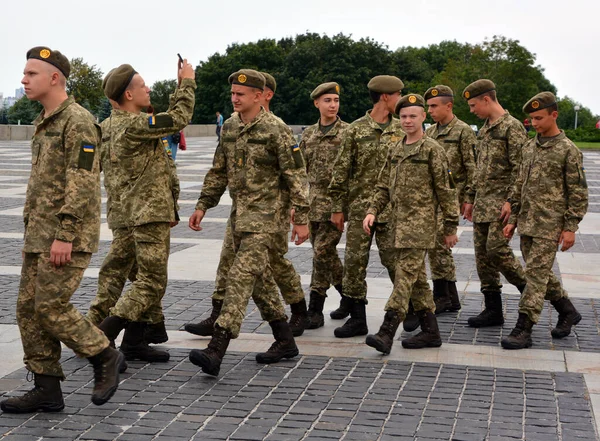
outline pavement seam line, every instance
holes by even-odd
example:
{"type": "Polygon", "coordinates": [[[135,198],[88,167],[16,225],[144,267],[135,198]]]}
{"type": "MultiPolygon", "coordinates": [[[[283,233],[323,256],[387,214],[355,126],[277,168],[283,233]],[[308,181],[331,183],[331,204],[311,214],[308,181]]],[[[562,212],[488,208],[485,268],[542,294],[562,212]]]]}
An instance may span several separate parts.
{"type": "MultiPolygon", "coordinates": [[[[555,376],[551,374],[552,382],[552,388],[556,406],[557,424],[557,433],[559,437],[559,441],[563,441],[562,430],[562,424],[560,420],[560,415],[559,396],[556,390],[556,383],[555,376]]],[[[589,402],[591,410],[593,416],[593,410],[591,400],[589,402]]],[[[585,378],[583,378],[584,384],[585,382],[585,378]]]]}
{"type": "Polygon", "coordinates": [[[454,422],[450,436],[450,440],[454,439],[454,435],[456,431],[456,427],[458,423],[458,418],[462,402],[463,397],[466,390],[469,378],[470,367],[468,365],[465,370],[465,377],[463,387],[460,394],[458,398],[458,403],[457,408],[455,412],[454,422]]]}
{"type": "MultiPolygon", "coordinates": [[[[497,370],[495,367],[493,370],[493,374],[492,391],[490,399],[490,407],[488,411],[488,415],[486,435],[485,439],[488,440],[491,434],[491,426],[492,414],[494,406],[495,393],[496,389],[497,374],[497,370]]],[[[524,428],[523,426],[523,430],[524,432],[524,428]]]]}
{"type": "Polygon", "coordinates": [[[526,384],[527,386],[525,372],[522,373],[523,383],[523,402],[522,423],[522,439],[525,440],[526,438],[525,428],[527,417],[526,419],[527,405],[526,384]]]}
{"type": "Polygon", "coordinates": [[[383,422],[377,441],[380,441],[384,434],[386,424],[388,423],[391,418],[392,414],[394,410],[398,404],[398,400],[401,394],[409,380],[412,374],[414,367],[414,363],[411,363],[409,370],[396,395],[394,402],[390,408],[386,417],[383,422]]]}
{"type": "Polygon", "coordinates": [[[442,370],[444,364],[440,364],[438,368],[437,374],[429,392],[423,408],[419,422],[416,429],[415,430],[414,436],[418,436],[417,435],[423,423],[425,416],[426,411],[429,404],[431,395],[435,389],[442,370]]]}

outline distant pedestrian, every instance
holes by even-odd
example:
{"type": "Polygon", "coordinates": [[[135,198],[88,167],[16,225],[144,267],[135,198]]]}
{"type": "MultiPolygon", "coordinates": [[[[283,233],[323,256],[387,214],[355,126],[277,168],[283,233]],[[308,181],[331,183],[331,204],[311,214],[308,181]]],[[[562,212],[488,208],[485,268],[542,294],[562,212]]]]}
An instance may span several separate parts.
{"type": "Polygon", "coordinates": [[[223,117],[218,110],[216,113],[216,133],[218,140],[219,143],[220,141],[221,131],[223,124],[223,117]]]}

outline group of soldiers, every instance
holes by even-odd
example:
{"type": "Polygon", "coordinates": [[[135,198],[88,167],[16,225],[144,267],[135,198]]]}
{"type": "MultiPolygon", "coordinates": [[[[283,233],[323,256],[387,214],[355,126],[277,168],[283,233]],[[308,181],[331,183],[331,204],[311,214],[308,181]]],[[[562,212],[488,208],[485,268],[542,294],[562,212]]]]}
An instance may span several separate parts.
{"type": "MultiPolygon", "coordinates": [[[[547,297],[560,315],[552,337],[564,338],[581,319],[551,269],[559,243],[565,251],[573,245],[577,228],[587,209],[587,190],[582,154],[556,125],[557,107],[555,95],[543,91],[524,104],[538,135],[529,140],[522,125],[500,106],[493,82],[483,79],[470,84],[462,93],[473,113],[485,121],[478,135],[453,114],[454,92],[447,86],[437,85],[420,94],[401,95],[404,85],[398,77],[383,75],[372,78],[367,85],[373,108],[349,125],[338,117],[341,89],[335,81],[321,84],[309,95],[319,112],[319,121],[305,130],[299,145],[288,126],[268,109],[276,90],[276,80],[268,73],[243,68],[229,76],[234,113],[223,125],[220,140],[188,227],[199,232],[206,211],[216,206],[227,189],[233,201],[220,257],[210,318],[184,326],[189,333],[211,337],[206,349],[190,351],[189,360],[208,374],[217,376],[230,341],[238,336],[251,297],[270,326],[275,340],[268,350],[255,356],[258,363],[274,363],[300,354],[294,338],[324,325],[325,292],[333,285],[342,298],[330,317],[348,320],[333,332],[338,339],[366,335],[366,344],[389,355],[400,322],[409,332],[421,327],[419,334],[401,340],[404,348],[440,347],[442,342],[435,315],[461,309],[451,248],[456,244],[459,215],[473,222],[476,262],[486,306],[478,316],[467,319],[473,328],[504,324],[500,273],[522,293],[517,324],[501,346],[514,349],[532,346],[531,331],[547,297]],[[368,335],[366,315],[367,293],[366,274],[373,237],[393,285],[379,332],[368,335]],[[313,246],[313,265],[308,306],[297,272],[286,256],[291,223],[291,241],[298,245],[309,239],[313,246]],[[513,254],[509,241],[518,225],[525,270],[513,254]],[[346,248],[343,265],[336,251],[346,225],[346,248]],[[425,260],[428,253],[434,289],[428,287],[425,260]],[[426,106],[435,124],[423,132],[426,106]],[[292,309],[289,321],[278,292],[292,309]]],[[[149,87],[129,63],[110,70],[101,85],[114,110],[99,127],[90,114],[68,97],[65,88],[71,65],[63,54],[43,46],[29,50],[22,82],[28,97],[43,104],[32,142],[32,168],[24,211],[25,229],[24,259],[16,311],[28,370],[34,374],[34,388],[22,396],[9,398],[0,403],[4,412],[60,411],[65,406],[59,382],[65,378],[59,362],[61,342],[94,365],[93,403],[100,405],[112,398],[128,360],[167,362],[170,353],[149,345],[168,341],[161,302],[166,290],[170,229],[178,223],[179,186],[175,166],[164,147],[164,137],[183,129],[193,115],[195,82],[193,67],[185,60],[178,63],[178,85],[166,113],[149,114],[149,87]],[[97,295],[85,317],[69,302],[98,246],[100,225],[100,171],[104,172],[108,224],[114,239],[100,270],[97,295]],[[114,341],[124,331],[119,352],[114,341]],[[127,279],[132,283],[123,294],[127,279]]]]}

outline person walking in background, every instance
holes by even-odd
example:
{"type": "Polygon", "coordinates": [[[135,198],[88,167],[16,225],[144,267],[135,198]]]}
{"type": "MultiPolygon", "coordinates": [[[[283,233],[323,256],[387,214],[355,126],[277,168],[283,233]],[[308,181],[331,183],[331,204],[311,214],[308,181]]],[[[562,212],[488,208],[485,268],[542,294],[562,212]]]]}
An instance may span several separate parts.
{"type": "Polygon", "coordinates": [[[223,124],[223,117],[218,110],[216,113],[216,133],[218,140],[216,141],[220,142],[221,131],[223,124]]]}

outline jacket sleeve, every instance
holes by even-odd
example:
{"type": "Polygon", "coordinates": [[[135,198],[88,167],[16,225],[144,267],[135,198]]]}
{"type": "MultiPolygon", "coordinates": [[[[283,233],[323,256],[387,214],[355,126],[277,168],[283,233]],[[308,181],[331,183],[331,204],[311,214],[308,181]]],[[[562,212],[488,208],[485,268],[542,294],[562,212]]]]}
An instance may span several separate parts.
{"type": "Polygon", "coordinates": [[[222,137],[213,157],[213,165],[205,177],[202,188],[201,194],[196,204],[195,209],[205,211],[218,205],[220,199],[227,187],[228,182],[227,171],[227,160],[223,146],[222,147],[223,138],[222,137]]]}
{"type": "Polygon", "coordinates": [[[376,216],[383,211],[391,199],[390,194],[390,179],[392,163],[391,154],[392,149],[389,149],[386,161],[383,166],[378,175],[375,191],[372,196],[370,205],[367,210],[366,214],[372,214],[376,216]]]}
{"type": "Polygon", "coordinates": [[[294,138],[288,130],[282,130],[277,136],[276,144],[278,161],[282,177],[290,191],[290,199],[295,211],[295,224],[302,225],[308,224],[308,214],[309,210],[308,195],[308,181],[304,159],[301,151],[294,138]]]}
{"type": "Polygon", "coordinates": [[[578,225],[587,211],[588,207],[588,190],[583,163],[583,154],[573,145],[567,155],[565,167],[565,179],[567,194],[567,209],[564,215],[564,224],[563,231],[577,232],[578,225]]]}
{"type": "Polygon", "coordinates": [[[518,121],[510,126],[507,133],[508,143],[507,148],[508,152],[508,161],[511,169],[510,176],[510,182],[508,190],[508,199],[511,199],[514,192],[515,185],[519,171],[522,157],[522,150],[524,146],[528,141],[527,133],[521,123],[518,121]]]}
{"type": "Polygon", "coordinates": [[[444,225],[444,235],[448,236],[456,234],[459,220],[459,214],[458,199],[451,172],[449,166],[446,154],[441,146],[435,144],[430,153],[429,164],[433,181],[433,186],[442,212],[444,225]]]}
{"type": "Polygon", "coordinates": [[[332,178],[328,188],[328,193],[332,201],[332,206],[331,211],[334,213],[339,213],[344,211],[344,207],[347,207],[348,195],[349,181],[353,158],[354,144],[353,130],[347,129],[343,135],[341,145],[332,170],[332,178]]]}
{"type": "Polygon", "coordinates": [[[468,128],[464,128],[461,134],[460,143],[460,148],[462,160],[466,171],[466,183],[464,191],[464,201],[459,201],[459,203],[466,203],[473,204],[475,196],[474,180],[475,172],[475,155],[476,135],[470,127],[468,128]]]}

